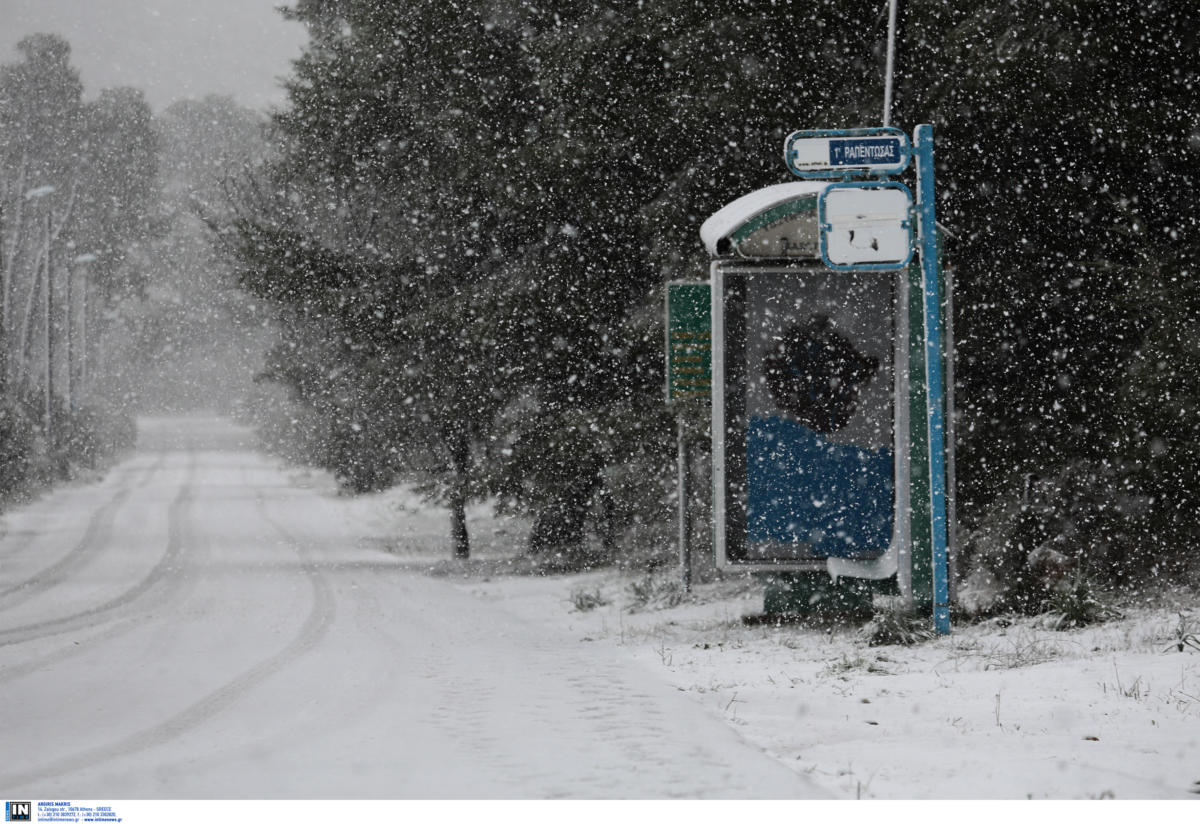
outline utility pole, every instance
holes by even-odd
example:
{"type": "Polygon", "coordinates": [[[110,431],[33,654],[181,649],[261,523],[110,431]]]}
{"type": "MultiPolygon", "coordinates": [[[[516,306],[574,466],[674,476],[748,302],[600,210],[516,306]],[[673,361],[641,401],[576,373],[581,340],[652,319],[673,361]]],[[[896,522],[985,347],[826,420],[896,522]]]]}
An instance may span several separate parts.
{"type": "Polygon", "coordinates": [[[67,409],[74,411],[74,404],[88,401],[89,333],[88,314],[91,310],[88,300],[88,265],[97,258],[90,251],[75,256],[71,261],[72,266],[67,272],[67,409]],[[82,281],[77,290],[75,281],[82,281]],[[79,265],[78,274],[73,265],[79,265]]]}
{"type": "Polygon", "coordinates": [[[44,249],[45,283],[43,306],[44,306],[44,341],[46,353],[44,384],[44,429],[48,443],[52,439],[53,351],[52,317],[53,303],[53,287],[51,245],[51,212],[47,209],[44,218],[44,249]]]}
{"type": "Polygon", "coordinates": [[[882,125],[886,127],[891,125],[890,121],[894,73],[898,0],[889,0],[888,24],[884,97],[882,125]]]}
{"type": "Polygon", "coordinates": [[[901,118],[893,116],[895,109],[903,113],[903,97],[895,92],[897,67],[901,62],[902,31],[906,13],[904,0],[889,0],[888,13],[887,44],[884,86],[884,97],[882,122],[885,127],[894,125],[901,118]]]}
{"type": "Polygon", "coordinates": [[[4,229],[4,204],[0,201],[0,272],[4,274],[0,283],[0,395],[6,395],[8,387],[8,291],[8,271],[6,257],[6,237],[4,229]]]}
{"type": "Polygon", "coordinates": [[[22,196],[26,185],[28,165],[27,157],[23,154],[14,192],[15,196],[13,203],[15,214],[10,218],[12,228],[8,236],[0,229],[0,248],[3,252],[3,264],[0,269],[0,341],[0,377],[6,391],[14,384],[13,365],[17,359],[13,352],[13,312],[12,308],[14,267],[21,250],[21,234],[24,224],[24,204],[28,196],[22,196]]]}
{"type": "Polygon", "coordinates": [[[73,380],[74,376],[74,314],[73,297],[74,273],[73,267],[69,263],[67,267],[65,316],[66,324],[66,384],[64,401],[68,416],[74,412],[73,380]]]}
{"type": "Polygon", "coordinates": [[[89,361],[90,342],[89,313],[90,309],[89,300],[89,281],[87,277],[87,271],[85,268],[81,298],[82,302],[81,311],[81,351],[80,380],[84,397],[88,398],[90,359],[89,361]]]}

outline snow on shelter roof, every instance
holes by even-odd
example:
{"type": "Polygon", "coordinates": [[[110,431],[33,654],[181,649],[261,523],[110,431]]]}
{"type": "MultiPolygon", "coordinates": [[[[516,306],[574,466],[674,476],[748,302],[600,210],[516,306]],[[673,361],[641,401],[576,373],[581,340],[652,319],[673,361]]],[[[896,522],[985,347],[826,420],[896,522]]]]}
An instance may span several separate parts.
{"type": "Polygon", "coordinates": [[[715,257],[726,255],[727,251],[718,252],[719,242],[756,217],[788,201],[816,195],[836,181],[820,180],[816,181],[798,181],[768,186],[745,195],[728,204],[709,217],[701,226],[701,238],[710,255],[715,257]]]}

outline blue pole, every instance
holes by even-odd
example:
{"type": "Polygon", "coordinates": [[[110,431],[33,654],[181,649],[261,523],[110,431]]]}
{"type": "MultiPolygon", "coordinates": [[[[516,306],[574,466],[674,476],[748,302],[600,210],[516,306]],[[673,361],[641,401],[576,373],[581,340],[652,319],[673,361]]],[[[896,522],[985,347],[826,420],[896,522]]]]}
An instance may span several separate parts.
{"type": "Polygon", "coordinates": [[[930,124],[917,125],[914,135],[917,182],[919,244],[923,279],[923,302],[925,333],[925,354],[927,389],[927,414],[930,480],[930,508],[932,543],[933,618],[935,632],[942,636],[950,633],[948,581],[944,398],[940,293],[940,275],[936,221],[933,144],[933,130],[930,124]]]}

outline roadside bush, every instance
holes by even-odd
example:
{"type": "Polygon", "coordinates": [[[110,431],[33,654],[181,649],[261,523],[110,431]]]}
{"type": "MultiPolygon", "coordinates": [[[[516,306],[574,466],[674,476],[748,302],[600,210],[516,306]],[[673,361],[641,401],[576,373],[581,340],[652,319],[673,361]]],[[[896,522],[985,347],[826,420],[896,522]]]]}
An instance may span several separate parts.
{"type": "Polygon", "coordinates": [[[48,486],[75,476],[81,470],[93,470],[101,468],[119,454],[132,448],[136,440],[136,423],[132,417],[116,406],[102,403],[84,406],[69,414],[60,399],[55,398],[51,408],[52,418],[51,438],[47,438],[43,427],[44,401],[38,393],[27,393],[21,396],[0,400],[0,498],[9,500],[22,496],[39,487],[48,486]]]}
{"type": "Polygon", "coordinates": [[[1046,613],[1073,581],[1085,580],[1104,587],[1126,588],[1138,585],[1159,561],[1152,544],[1145,539],[1150,498],[1137,494],[1126,470],[1107,462],[1079,461],[1047,477],[1026,476],[1007,497],[1000,497],[969,536],[962,570],[967,576],[981,574],[996,585],[995,598],[987,609],[1033,615],[1046,613]]]}
{"type": "Polygon", "coordinates": [[[5,400],[0,402],[0,497],[7,498],[24,489],[31,479],[36,435],[34,426],[22,405],[5,400]]]}
{"type": "Polygon", "coordinates": [[[1093,583],[1081,574],[1076,574],[1071,580],[1060,583],[1050,597],[1048,605],[1048,613],[1054,629],[1065,629],[1081,627],[1115,618],[1121,617],[1117,610],[1104,603],[1093,583]]]}
{"type": "Polygon", "coordinates": [[[136,440],[136,420],[121,407],[104,401],[82,405],[69,411],[58,397],[52,406],[53,422],[51,437],[47,445],[47,460],[49,464],[47,482],[75,477],[79,471],[99,469],[116,456],[134,447],[136,440]]]}
{"type": "Polygon", "coordinates": [[[60,424],[63,431],[57,439],[57,449],[63,461],[68,467],[72,465],[90,469],[96,468],[103,452],[101,440],[102,436],[102,419],[99,410],[90,406],[86,406],[69,415],[64,415],[60,424]]]}
{"type": "Polygon", "coordinates": [[[899,645],[909,646],[934,639],[936,634],[930,625],[929,618],[924,615],[918,615],[898,605],[894,605],[875,612],[870,621],[859,632],[860,637],[870,646],[899,645]]]}

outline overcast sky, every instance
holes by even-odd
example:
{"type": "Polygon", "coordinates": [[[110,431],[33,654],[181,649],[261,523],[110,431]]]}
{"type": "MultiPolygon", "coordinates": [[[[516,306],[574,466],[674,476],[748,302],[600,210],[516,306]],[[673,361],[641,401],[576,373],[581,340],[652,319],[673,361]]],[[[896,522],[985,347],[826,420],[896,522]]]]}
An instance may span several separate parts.
{"type": "Polygon", "coordinates": [[[290,4],[290,0],[0,0],[0,64],[19,61],[14,45],[26,35],[40,31],[62,34],[72,45],[72,64],[80,71],[88,99],[94,98],[101,88],[131,86],[143,89],[154,111],[160,111],[176,99],[228,94],[244,105],[260,108],[281,104],[285,98],[277,80],[290,73],[290,61],[299,56],[305,37],[303,26],[283,20],[274,7],[290,4]]]}

